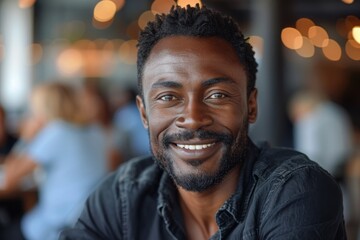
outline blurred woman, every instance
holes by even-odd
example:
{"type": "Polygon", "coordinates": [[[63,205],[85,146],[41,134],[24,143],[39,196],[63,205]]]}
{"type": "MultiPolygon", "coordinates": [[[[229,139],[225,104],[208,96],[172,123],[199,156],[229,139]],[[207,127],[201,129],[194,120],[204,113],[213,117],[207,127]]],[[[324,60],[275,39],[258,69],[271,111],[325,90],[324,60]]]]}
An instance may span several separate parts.
{"type": "Polygon", "coordinates": [[[118,168],[123,161],[124,160],[123,155],[127,151],[129,151],[128,144],[127,136],[125,132],[120,129],[115,128],[113,124],[113,116],[111,108],[106,95],[96,86],[90,85],[85,84],[81,90],[79,95],[82,106],[83,114],[86,118],[88,122],[95,124],[101,128],[106,146],[107,150],[107,166],[109,171],[113,171],[118,168]]]}
{"type": "Polygon", "coordinates": [[[30,212],[26,213],[19,226],[0,230],[0,239],[8,239],[49,240],[58,238],[58,233],[64,228],[73,224],[81,211],[83,203],[96,184],[100,181],[107,171],[106,166],[106,150],[99,128],[86,124],[76,95],[73,89],[61,83],[52,82],[35,88],[32,94],[30,103],[31,113],[21,133],[21,138],[25,145],[22,151],[17,150],[12,157],[6,159],[4,167],[5,173],[2,189],[8,191],[18,188],[25,177],[33,172],[38,168],[44,173],[38,187],[39,195],[38,203],[30,212]]]}

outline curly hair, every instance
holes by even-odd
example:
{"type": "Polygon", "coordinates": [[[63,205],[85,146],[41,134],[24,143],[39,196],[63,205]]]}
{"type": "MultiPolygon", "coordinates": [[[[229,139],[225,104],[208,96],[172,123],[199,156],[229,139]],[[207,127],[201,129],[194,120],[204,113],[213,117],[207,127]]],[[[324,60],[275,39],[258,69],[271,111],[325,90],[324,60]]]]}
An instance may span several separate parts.
{"type": "Polygon", "coordinates": [[[254,57],[254,52],[251,45],[247,41],[248,39],[244,37],[237,24],[231,17],[222,14],[216,11],[209,9],[204,6],[200,7],[197,3],[196,7],[191,7],[189,4],[187,7],[183,8],[179,6],[173,6],[168,14],[155,15],[157,16],[153,22],[149,22],[145,29],[140,34],[138,46],[137,70],[139,94],[143,95],[142,82],[143,69],[152,49],[159,40],[171,36],[215,37],[218,37],[223,39],[230,43],[234,48],[241,64],[243,64],[248,79],[247,90],[248,94],[254,89],[256,80],[257,64],[254,57]]]}

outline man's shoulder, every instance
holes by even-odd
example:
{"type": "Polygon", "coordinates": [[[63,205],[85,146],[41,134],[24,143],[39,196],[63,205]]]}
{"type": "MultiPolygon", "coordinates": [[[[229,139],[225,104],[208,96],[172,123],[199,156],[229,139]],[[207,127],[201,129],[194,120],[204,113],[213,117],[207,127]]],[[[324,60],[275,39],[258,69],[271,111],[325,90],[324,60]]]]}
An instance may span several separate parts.
{"type": "Polygon", "coordinates": [[[254,174],[260,176],[265,179],[271,176],[284,177],[290,174],[297,172],[301,172],[302,169],[312,169],[322,174],[329,175],[326,171],[321,168],[317,163],[311,160],[304,154],[295,150],[289,148],[279,147],[272,147],[268,146],[261,146],[259,155],[257,160],[255,163],[253,171],[254,171],[254,174]]]}

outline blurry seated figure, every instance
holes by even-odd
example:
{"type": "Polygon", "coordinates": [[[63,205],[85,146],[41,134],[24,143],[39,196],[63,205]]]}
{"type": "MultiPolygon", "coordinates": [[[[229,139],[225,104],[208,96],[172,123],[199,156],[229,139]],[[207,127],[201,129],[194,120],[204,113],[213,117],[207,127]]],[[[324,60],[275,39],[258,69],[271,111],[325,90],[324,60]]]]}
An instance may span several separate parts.
{"type": "Polygon", "coordinates": [[[113,116],[110,105],[106,96],[100,89],[92,85],[85,85],[80,92],[80,97],[82,109],[85,117],[88,122],[92,124],[98,125],[102,131],[104,139],[105,144],[107,149],[107,160],[108,170],[111,171],[115,170],[123,161],[123,153],[128,151],[128,145],[126,139],[126,135],[125,131],[120,131],[123,129],[117,129],[114,125],[112,119],[113,116]]]}
{"type": "Polygon", "coordinates": [[[106,174],[106,151],[100,129],[96,126],[86,125],[79,109],[78,99],[74,91],[69,87],[63,84],[54,82],[39,86],[33,91],[30,102],[31,114],[22,130],[21,135],[22,146],[18,145],[12,156],[5,160],[4,171],[4,180],[1,185],[3,191],[10,191],[18,188],[25,177],[38,169],[42,172],[38,187],[39,197],[37,205],[24,216],[18,229],[10,231],[11,227],[0,230],[0,239],[21,239],[21,235],[15,230],[20,230],[24,238],[30,240],[50,240],[58,238],[58,232],[65,227],[71,226],[82,209],[84,201],[92,190],[106,174]]]}
{"type": "Polygon", "coordinates": [[[351,137],[351,126],[349,118],[345,111],[341,107],[334,103],[311,91],[301,91],[295,95],[290,104],[290,115],[294,123],[294,148],[308,155],[310,159],[314,160],[330,173],[335,176],[339,175],[339,172],[350,152],[352,148],[351,137]]]}

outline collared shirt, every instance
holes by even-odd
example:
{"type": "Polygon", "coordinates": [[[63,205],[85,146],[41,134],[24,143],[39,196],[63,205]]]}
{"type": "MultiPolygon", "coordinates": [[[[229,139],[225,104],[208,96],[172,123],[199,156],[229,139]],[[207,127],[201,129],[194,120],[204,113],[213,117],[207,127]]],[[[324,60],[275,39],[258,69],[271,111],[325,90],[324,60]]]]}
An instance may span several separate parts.
{"type": "MultiPolygon", "coordinates": [[[[338,186],[331,176],[314,162],[310,161],[305,155],[289,149],[273,148],[264,145],[258,148],[250,141],[248,155],[242,167],[236,192],[227,200],[217,212],[215,218],[220,230],[210,239],[274,239],[278,240],[299,239],[346,239],[343,216],[342,195],[338,186]]],[[[87,202],[85,209],[74,228],[64,231],[60,238],[64,240],[75,239],[122,239],[126,240],[141,239],[161,240],[174,239],[187,239],[186,234],[184,220],[182,216],[177,189],[169,175],[157,166],[150,157],[133,160],[121,167],[117,173],[109,177],[87,202]]]]}

